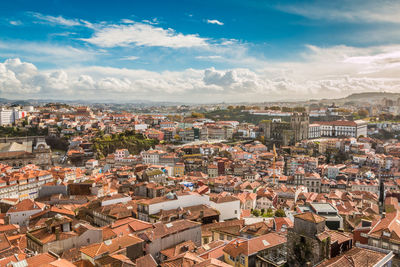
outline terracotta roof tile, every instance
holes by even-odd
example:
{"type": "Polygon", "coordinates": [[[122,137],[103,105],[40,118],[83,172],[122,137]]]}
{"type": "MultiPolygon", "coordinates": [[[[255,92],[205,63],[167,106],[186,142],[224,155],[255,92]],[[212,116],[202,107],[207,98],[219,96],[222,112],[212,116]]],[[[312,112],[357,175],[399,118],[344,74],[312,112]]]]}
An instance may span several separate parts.
{"type": "Polygon", "coordinates": [[[325,218],[316,214],[315,214],[311,212],[307,212],[299,214],[298,214],[293,217],[297,218],[311,222],[318,223],[325,221],[325,218]]]}

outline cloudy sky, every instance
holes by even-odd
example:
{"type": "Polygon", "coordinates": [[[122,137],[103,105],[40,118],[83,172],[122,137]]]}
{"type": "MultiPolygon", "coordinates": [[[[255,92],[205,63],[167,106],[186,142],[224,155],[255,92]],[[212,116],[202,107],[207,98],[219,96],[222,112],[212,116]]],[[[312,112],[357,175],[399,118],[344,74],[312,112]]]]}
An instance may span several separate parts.
{"type": "Polygon", "coordinates": [[[106,1],[58,0],[48,1],[0,1],[0,97],[15,99],[39,98],[48,99],[120,101],[141,100],[193,102],[192,103],[288,100],[342,97],[355,92],[372,91],[400,92],[400,1],[350,0],[325,1],[220,0],[154,1],[106,1]]]}

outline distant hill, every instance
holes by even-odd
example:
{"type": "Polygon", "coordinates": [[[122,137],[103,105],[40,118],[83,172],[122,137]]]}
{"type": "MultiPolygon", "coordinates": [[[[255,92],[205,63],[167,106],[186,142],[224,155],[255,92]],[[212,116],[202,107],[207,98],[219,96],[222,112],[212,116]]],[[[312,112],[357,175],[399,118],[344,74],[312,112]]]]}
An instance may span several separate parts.
{"type": "Polygon", "coordinates": [[[365,92],[361,93],[355,93],[348,96],[339,100],[357,101],[368,100],[380,100],[384,98],[395,100],[400,97],[400,93],[382,92],[365,92]]]}
{"type": "Polygon", "coordinates": [[[347,97],[334,99],[327,99],[315,100],[315,102],[326,103],[324,104],[333,103],[341,105],[347,103],[359,103],[357,104],[364,103],[376,103],[381,101],[385,98],[394,100],[396,101],[399,97],[400,99],[400,93],[384,92],[364,92],[360,93],[356,93],[348,95],[347,97]]]}

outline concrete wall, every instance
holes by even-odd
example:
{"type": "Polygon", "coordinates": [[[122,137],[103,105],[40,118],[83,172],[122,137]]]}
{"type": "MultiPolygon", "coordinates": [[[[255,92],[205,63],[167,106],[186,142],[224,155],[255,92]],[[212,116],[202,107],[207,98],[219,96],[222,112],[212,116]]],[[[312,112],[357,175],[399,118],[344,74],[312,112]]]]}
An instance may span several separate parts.
{"type": "Polygon", "coordinates": [[[166,201],[159,203],[153,204],[149,206],[149,215],[157,213],[162,209],[165,210],[177,209],[175,208],[182,207],[186,207],[203,204],[208,205],[210,205],[209,196],[203,195],[184,195],[182,196],[178,196],[178,199],[174,200],[166,201]]]}
{"type": "Polygon", "coordinates": [[[230,219],[240,219],[240,212],[241,214],[240,205],[240,200],[236,200],[236,201],[220,203],[217,203],[210,201],[209,205],[213,208],[217,209],[220,213],[220,221],[222,221],[230,219]]]}
{"type": "Polygon", "coordinates": [[[52,186],[42,186],[39,190],[39,198],[46,197],[56,194],[68,195],[67,194],[67,186],[63,185],[56,185],[52,186]]]}
{"type": "Polygon", "coordinates": [[[125,203],[132,200],[133,199],[129,196],[125,196],[127,197],[123,197],[109,200],[103,201],[101,202],[101,206],[105,206],[119,203],[125,203]]]}
{"type": "Polygon", "coordinates": [[[159,261],[158,254],[159,251],[169,248],[183,242],[190,240],[194,242],[196,246],[201,246],[201,225],[199,225],[194,227],[162,238],[154,240],[146,246],[146,250],[148,254],[151,254],[156,261],[159,261]]]}
{"type": "Polygon", "coordinates": [[[12,212],[7,214],[9,217],[10,218],[9,223],[12,224],[17,224],[20,226],[27,226],[29,223],[29,218],[30,216],[40,212],[43,211],[39,209],[37,210],[32,210],[17,212],[12,212]]]}

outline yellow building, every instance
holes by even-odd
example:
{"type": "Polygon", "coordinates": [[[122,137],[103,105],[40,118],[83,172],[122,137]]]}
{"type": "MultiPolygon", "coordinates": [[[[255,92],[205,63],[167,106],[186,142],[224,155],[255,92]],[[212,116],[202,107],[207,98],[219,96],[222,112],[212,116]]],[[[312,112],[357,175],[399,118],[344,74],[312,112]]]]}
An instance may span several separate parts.
{"type": "Polygon", "coordinates": [[[184,176],[185,166],[183,163],[178,163],[174,166],[173,171],[173,176],[177,177],[181,177],[184,176]]]}

